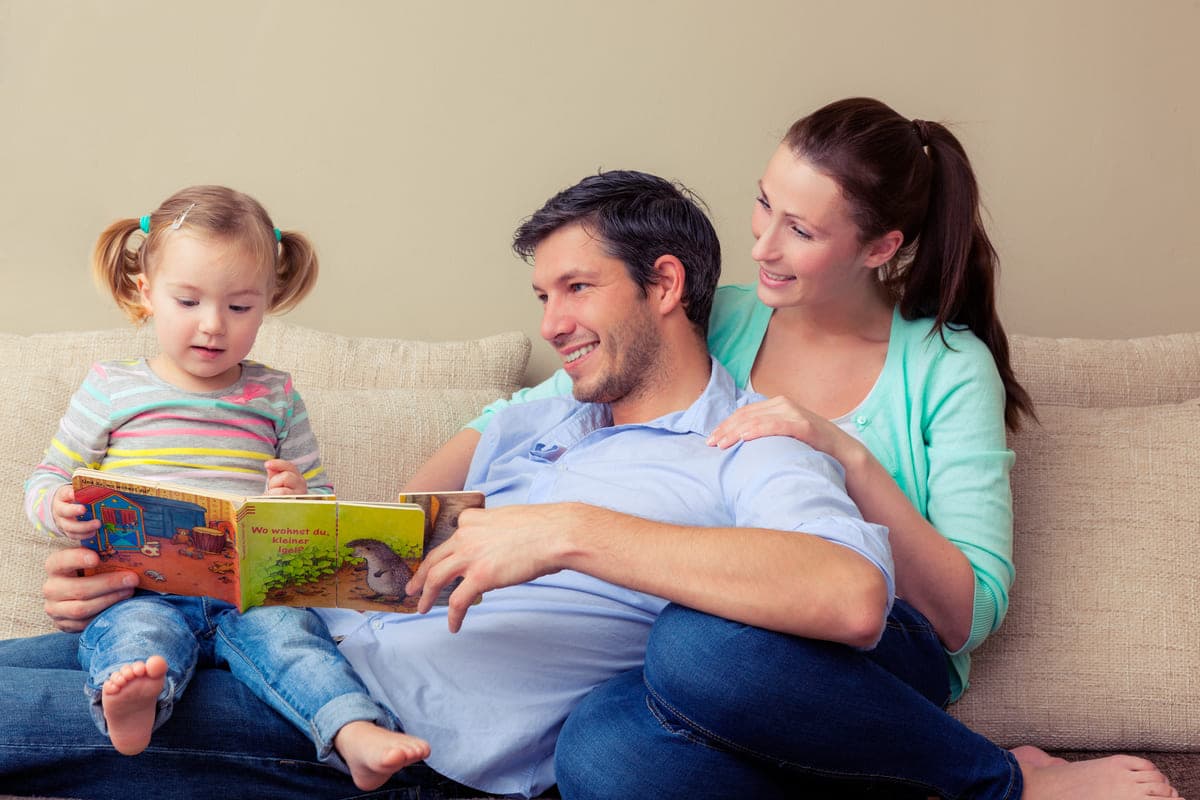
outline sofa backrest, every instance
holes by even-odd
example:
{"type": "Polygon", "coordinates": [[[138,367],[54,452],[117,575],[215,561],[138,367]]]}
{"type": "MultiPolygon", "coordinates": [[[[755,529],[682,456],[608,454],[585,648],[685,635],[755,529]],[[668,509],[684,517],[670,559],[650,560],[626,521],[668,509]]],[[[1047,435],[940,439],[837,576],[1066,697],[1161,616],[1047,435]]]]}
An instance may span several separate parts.
{"type": "Polygon", "coordinates": [[[952,711],[968,724],[1006,747],[1027,743],[1068,750],[1180,750],[1200,742],[1200,671],[1200,570],[1195,555],[1200,529],[1200,333],[1108,341],[1012,336],[1014,369],[1035,400],[1040,423],[1028,422],[1009,439],[1017,458],[1013,473],[1016,578],[1006,621],[974,655],[970,689],[952,711]]]}

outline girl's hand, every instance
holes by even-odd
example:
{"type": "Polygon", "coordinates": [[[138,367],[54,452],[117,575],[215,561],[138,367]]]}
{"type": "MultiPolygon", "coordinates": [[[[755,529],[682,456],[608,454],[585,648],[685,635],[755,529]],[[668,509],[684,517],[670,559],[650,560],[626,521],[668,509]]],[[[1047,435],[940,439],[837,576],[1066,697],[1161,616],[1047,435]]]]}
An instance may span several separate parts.
{"type": "Polygon", "coordinates": [[[75,502],[72,484],[64,484],[56,490],[51,506],[51,511],[55,525],[63,534],[75,541],[82,541],[94,536],[101,526],[100,520],[96,519],[81,521],[77,518],[86,512],[87,508],[83,505],[75,502]]]}
{"type": "Polygon", "coordinates": [[[726,448],[740,441],[746,441],[766,436],[778,435],[787,436],[804,442],[846,464],[859,442],[827,419],[795,404],[783,395],[766,400],[749,404],[738,409],[715,428],[708,440],[709,445],[726,448]]]}
{"type": "Polygon", "coordinates": [[[307,483],[297,468],[292,462],[281,459],[272,459],[264,463],[267,472],[266,495],[300,495],[309,493],[307,483]]]}
{"type": "Polygon", "coordinates": [[[73,632],[82,631],[93,617],[113,604],[132,595],[137,582],[137,573],[124,570],[105,572],[87,576],[80,575],[83,569],[99,566],[100,560],[98,554],[87,548],[71,547],[53,551],[45,563],[47,578],[43,585],[44,609],[58,630],[73,632]]]}

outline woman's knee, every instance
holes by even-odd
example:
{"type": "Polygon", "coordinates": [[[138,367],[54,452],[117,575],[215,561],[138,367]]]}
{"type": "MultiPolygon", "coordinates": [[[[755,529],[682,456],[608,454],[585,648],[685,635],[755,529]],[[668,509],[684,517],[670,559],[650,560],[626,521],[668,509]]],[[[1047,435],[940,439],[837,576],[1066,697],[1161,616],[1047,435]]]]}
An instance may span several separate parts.
{"type": "Polygon", "coordinates": [[[788,635],[732,621],[672,604],[663,612],[651,632],[647,647],[645,682],[656,702],[688,719],[721,719],[722,709],[739,716],[774,700],[785,688],[790,706],[822,702],[838,693],[836,684],[845,680],[860,659],[850,647],[788,635]]]}

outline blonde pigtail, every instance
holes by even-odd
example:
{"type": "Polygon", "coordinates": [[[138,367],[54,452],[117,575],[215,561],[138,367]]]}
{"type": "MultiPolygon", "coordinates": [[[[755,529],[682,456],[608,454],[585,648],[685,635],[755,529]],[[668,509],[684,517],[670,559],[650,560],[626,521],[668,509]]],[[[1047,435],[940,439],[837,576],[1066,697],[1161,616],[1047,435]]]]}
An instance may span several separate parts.
{"type": "Polygon", "coordinates": [[[111,294],[118,307],[136,324],[141,324],[149,317],[137,285],[137,278],[143,271],[140,249],[145,240],[138,218],[119,220],[109,225],[100,235],[93,249],[91,265],[93,278],[98,288],[111,294]]]}
{"type": "Polygon", "coordinates": [[[283,313],[295,307],[314,287],[318,276],[319,266],[316,251],[309,239],[301,233],[292,231],[281,231],[279,237],[280,252],[276,267],[276,276],[275,290],[268,309],[271,313],[283,313]]]}

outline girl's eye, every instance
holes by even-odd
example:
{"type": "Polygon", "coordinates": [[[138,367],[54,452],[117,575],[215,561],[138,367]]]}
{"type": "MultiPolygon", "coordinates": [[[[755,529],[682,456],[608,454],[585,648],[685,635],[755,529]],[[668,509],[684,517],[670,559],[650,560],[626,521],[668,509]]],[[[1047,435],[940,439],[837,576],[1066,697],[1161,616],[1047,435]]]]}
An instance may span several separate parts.
{"type": "Polygon", "coordinates": [[[765,210],[770,211],[770,205],[765,196],[760,195],[756,198],[756,202],[765,210]]]}
{"type": "Polygon", "coordinates": [[[244,313],[250,311],[253,306],[235,305],[229,306],[230,310],[236,313],[244,313]]]}
{"type": "Polygon", "coordinates": [[[812,236],[804,230],[798,227],[793,225],[790,229],[800,237],[807,240],[811,240],[812,236]]]}
{"type": "Polygon", "coordinates": [[[177,298],[177,303],[181,306],[189,308],[194,307],[198,305],[198,301],[186,298],[177,298]]]}

